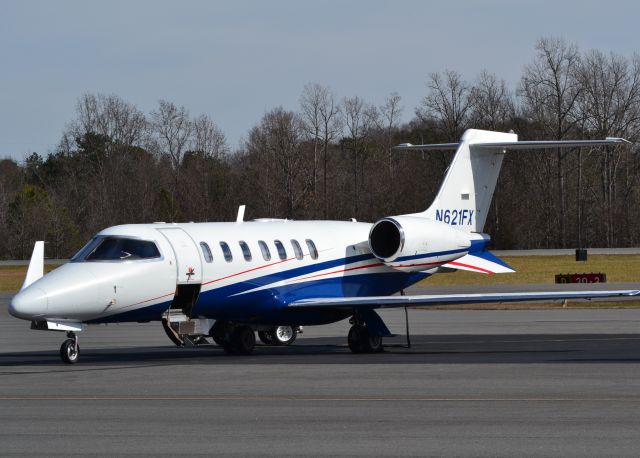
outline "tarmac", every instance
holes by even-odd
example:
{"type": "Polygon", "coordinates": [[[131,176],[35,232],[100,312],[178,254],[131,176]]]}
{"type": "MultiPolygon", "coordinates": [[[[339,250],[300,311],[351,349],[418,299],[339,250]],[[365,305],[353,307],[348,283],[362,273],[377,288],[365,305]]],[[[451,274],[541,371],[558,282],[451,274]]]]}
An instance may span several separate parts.
{"type": "Polygon", "coordinates": [[[411,348],[406,348],[404,309],[380,311],[393,332],[398,333],[381,354],[353,355],[346,346],[347,322],[308,328],[291,347],[258,346],[251,356],[226,356],[219,347],[177,348],[170,343],[159,323],[95,326],[80,335],[81,361],[72,367],[62,364],[57,353],[64,334],[29,330],[29,323],[7,315],[8,295],[0,295],[0,452],[1,456],[124,455],[151,456],[199,455],[242,456],[638,456],[640,440],[640,309],[572,309],[489,311],[409,310],[411,348]]]}

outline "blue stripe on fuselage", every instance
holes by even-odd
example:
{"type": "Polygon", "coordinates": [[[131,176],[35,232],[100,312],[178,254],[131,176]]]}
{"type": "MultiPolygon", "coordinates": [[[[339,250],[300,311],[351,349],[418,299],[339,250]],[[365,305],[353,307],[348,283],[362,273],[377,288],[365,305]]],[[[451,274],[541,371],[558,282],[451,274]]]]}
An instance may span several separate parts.
{"type": "MultiPolygon", "coordinates": [[[[193,311],[194,315],[211,317],[224,320],[268,323],[275,323],[282,322],[292,311],[287,309],[287,304],[302,299],[326,297],[357,297],[390,295],[415,283],[430,275],[423,272],[411,273],[399,272],[372,273],[313,280],[254,291],[246,294],[234,296],[228,294],[225,287],[202,292],[193,311]]],[[[252,285],[246,281],[237,286],[246,288],[252,285]]],[[[318,315],[313,315],[316,321],[318,315]]]]}
{"type": "MultiPolygon", "coordinates": [[[[224,291],[224,294],[230,296],[278,282],[288,280],[300,276],[311,274],[331,268],[355,263],[367,260],[374,259],[374,256],[370,254],[365,254],[344,258],[340,258],[313,264],[273,273],[218,288],[213,289],[217,291],[224,291]]],[[[212,282],[204,282],[204,284],[212,284],[212,282]]]]}

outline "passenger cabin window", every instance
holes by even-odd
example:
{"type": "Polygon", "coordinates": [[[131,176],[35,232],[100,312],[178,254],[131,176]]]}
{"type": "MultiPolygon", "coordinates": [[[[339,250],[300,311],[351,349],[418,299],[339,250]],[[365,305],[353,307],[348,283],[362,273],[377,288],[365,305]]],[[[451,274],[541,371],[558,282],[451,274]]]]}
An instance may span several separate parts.
{"type": "Polygon", "coordinates": [[[305,240],[307,246],[309,250],[310,255],[313,260],[316,260],[318,257],[318,252],[316,248],[315,244],[312,240],[308,239],[305,240]]]}
{"type": "Polygon", "coordinates": [[[274,243],[276,247],[278,254],[278,255],[281,260],[285,260],[287,257],[286,250],[283,244],[278,240],[274,240],[274,243]]]}
{"type": "Polygon", "coordinates": [[[252,256],[249,248],[246,242],[242,241],[239,241],[239,244],[243,253],[243,254],[245,261],[250,261],[252,260],[252,256]]]}
{"type": "Polygon", "coordinates": [[[264,241],[260,240],[259,242],[258,240],[258,244],[262,253],[263,258],[266,262],[271,260],[271,256],[270,251],[267,245],[264,241]]]}
{"type": "Polygon", "coordinates": [[[231,251],[227,243],[221,240],[220,245],[226,262],[231,262],[233,259],[231,251]]]}
{"type": "Polygon", "coordinates": [[[213,259],[212,253],[209,246],[206,242],[200,242],[200,244],[203,254],[204,258],[207,263],[212,263],[213,259]]]}
{"type": "Polygon", "coordinates": [[[152,259],[156,259],[161,257],[160,253],[155,243],[151,241],[119,237],[97,237],[72,259],[75,262],[88,261],[126,261],[152,259]]]}
{"type": "Polygon", "coordinates": [[[298,260],[302,260],[303,258],[303,253],[300,245],[297,240],[292,239],[291,242],[294,252],[295,256],[298,260]]]}

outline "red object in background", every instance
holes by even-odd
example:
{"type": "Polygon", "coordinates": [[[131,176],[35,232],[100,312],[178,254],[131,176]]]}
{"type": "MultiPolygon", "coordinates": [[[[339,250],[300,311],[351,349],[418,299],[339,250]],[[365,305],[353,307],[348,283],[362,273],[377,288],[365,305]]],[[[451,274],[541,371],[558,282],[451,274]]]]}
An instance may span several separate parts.
{"type": "Polygon", "coordinates": [[[602,283],[606,282],[606,274],[602,273],[584,273],[580,274],[571,274],[571,283],[602,283]]]}

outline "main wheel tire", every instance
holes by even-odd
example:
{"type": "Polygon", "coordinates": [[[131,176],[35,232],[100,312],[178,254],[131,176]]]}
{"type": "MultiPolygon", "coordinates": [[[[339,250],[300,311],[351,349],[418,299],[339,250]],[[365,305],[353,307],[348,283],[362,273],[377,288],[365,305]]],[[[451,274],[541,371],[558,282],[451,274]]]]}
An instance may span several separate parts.
{"type": "Polygon", "coordinates": [[[228,342],[230,333],[229,324],[226,322],[220,321],[216,321],[209,331],[209,335],[218,346],[224,347],[228,342]]]}
{"type": "Polygon", "coordinates": [[[277,345],[290,345],[296,340],[297,336],[297,328],[290,326],[278,326],[272,331],[277,345]]]}
{"type": "Polygon", "coordinates": [[[275,345],[276,343],[275,337],[272,332],[271,330],[267,331],[259,331],[258,334],[259,337],[262,342],[267,345],[275,345]]]}
{"type": "Polygon", "coordinates": [[[256,341],[254,331],[248,326],[239,326],[231,333],[230,344],[224,347],[224,348],[227,353],[235,354],[248,355],[254,350],[256,341]]]}
{"type": "Polygon", "coordinates": [[[350,350],[354,353],[374,353],[383,352],[382,337],[371,333],[364,325],[355,325],[351,327],[348,336],[348,343],[350,350]]]}
{"type": "Polygon", "coordinates": [[[60,350],[60,354],[61,358],[65,363],[70,364],[75,364],[79,359],[80,351],[80,347],[76,343],[75,339],[66,339],[62,344],[60,350]]]}
{"type": "Polygon", "coordinates": [[[350,329],[348,335],[348,345],[352,353],[361,353],[366,352],[365,343],[368,339],[368,330],[364,326],[360,325],[353,325],[350,329]]]}
{"type": "Polygon", "coordinates": [[[371,353],[375,353],[382,352],[383,350],[382,337],[378,335],[373,334],[367,330],[369,335],[368,340],[366,344],[366,351],[371,353]]]}

